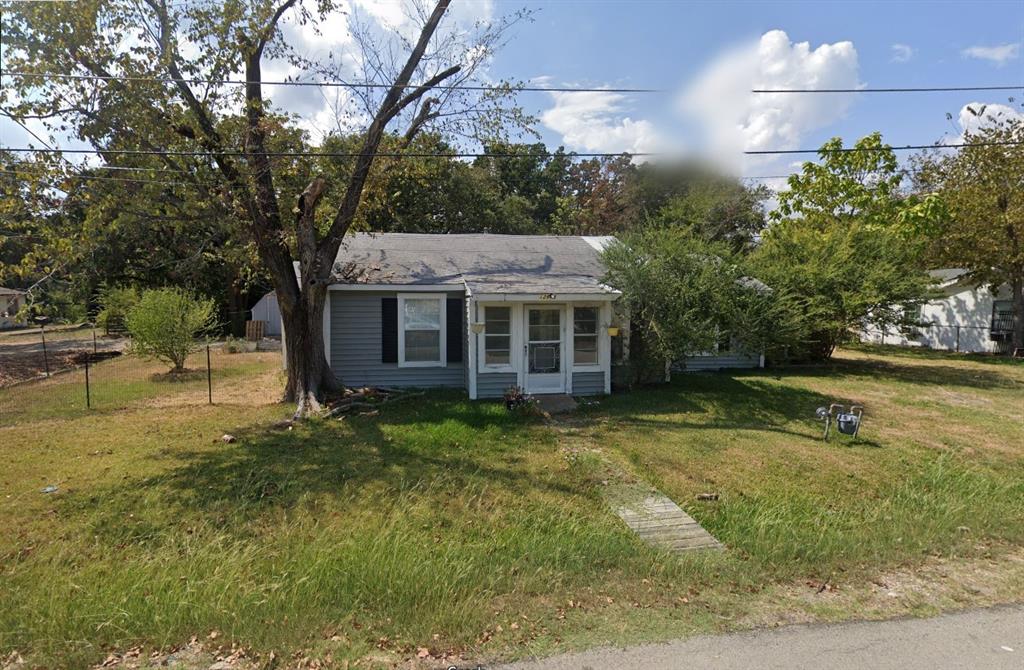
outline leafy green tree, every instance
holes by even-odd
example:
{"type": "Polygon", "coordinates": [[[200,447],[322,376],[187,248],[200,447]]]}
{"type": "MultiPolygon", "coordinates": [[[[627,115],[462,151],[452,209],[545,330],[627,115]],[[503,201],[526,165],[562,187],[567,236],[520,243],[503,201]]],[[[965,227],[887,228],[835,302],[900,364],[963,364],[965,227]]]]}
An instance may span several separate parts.
{"type": "Polygon", "coordinates": [[[682,361],[685,357],[714,350],[723,337],[734,338],[743,349],[759,352],[781,335],[792,330],[770,287],[749,276],[728,245],[704,240],[678,228],[651,228],[627,233],[603,252],[608,271],[606,282],[622,292],[621,301],[630,315],[630,363],[635,383],[661,379],[667,362],[682,361]]]}
{"type": "Polygon", "coordinates": [[[801,174],[789,177],[789,190],[779,194],[779,207],[769,215],[773,219],[751,261],[756,276],[791,298],[802,312],[801,334],[797,339],[794,354],[820,358],[828,358],[836,346],[870,323],[884,328],[914,326],[916,308],[928,295],[929,280],[921,262],[922,246],[908,242],[899,223],[919,214],[920,200],[901,193],[902,174],[891,148],[883,144],[877,132],[858,141],[851,151],[843,151],[841,140],[833,138],[820,149],[820,163],[804,163],[801,174]]]}
{"type": "Polygon", "coordinates": [[[199,349],[197,338],[215,325],[216,307],[212,300],[199,298],[190,292],[179,288],[162,288],[144,291],[136,304],[128,311],[126,326],[132,338],[131,348],[133,352],[165,362],[172,366],[172,373],[182,373],[188,355],[199,349]]]}
{"type": "MultiPolygon", "coordinates": [[[[1000,286],[1005,284],[1010,287],[1013,316],[1012,348],[1024,349],[1024,121],[1008,119],[982,128],[965,136],[966,146],[955,153],[926,152],[916,158],[918,190],[938,196],[946,216],[929,218],[930,228],[913,230],[919,234],[925,233],[931,241],[927,256],[935,266],[964,268],[978,285],[1000,286]]],[[[984,110],[969,109],[979,116],[984,110]]]]}
{"type": "Polygon", "coordinates": [[[40,118],[56,133],[66,129],[120,167],[121,150],[151,152],[130,155],[134,166],[152,169],[151,178],[166,168],[188,179],[198,194],[223,205],[244,228],[276,290],[288,345],[286,398],[296,403],[299,417],[319,409],[323,393],[340,387],[325,358],[322,323],[327,289],[339,245],[357,219],[363,194],[389,126],[403,125],[402,139],[410,141],[427,127],[458,137],[499,138],[506,126],[520,127],[530,121],[510,99],[515,88],[504,84],[486,92],[457,86],[472,81],[522,12],[469,29],[440,28],[450,2],[439,0],[431,11],[418,12],[419,34],[386,36],[368,30],[354,30],[355,47],[367,67],[368,87],[355,89],[360,110],[351,117],[366,120],[355,151],[347,155],[339,172],[313,172],[300,190],[301,166],[321,163],[294,159],[272,149],[283,124],[262,92],[263,66],[267,60],[285,61],[300,71],[337,79],[335,60],[311,61],[286,41],[279,24],[287,14],[298,23],[319,25],[344,7],[334,0],[321,0],[311,8],[292,0],[169,3],[165,0],[119,3],[102,0],[82,0],[64,5],[20,4],[3,13],[6,67],[15,72],[86,73],[101,79],[71,82],[43,77],[5,76],[1,102],[10,103],[13,116],[40,118]],[[202,86],[195,81],[241,79],[249,83],[243,87],[202,86]],[[453,86],[437,96],[428,95],[442,84],[453,86]],[[334,202],[329,214],[321,211],[321,202],[334,202]],[[331,183],[330,175],[342,174],[341,183],[331,183]]]}
{"type": "Polygon", "coordinates": [[[766,216],[764,204],[770,194],[764,186],[750,187],[735,179],[712,173],[708,173],[694,178],[684,194],[674,196],[663,205],[652,218],[654,224],[680,226],[707,240],[727,243],[734,251],[748,251],[752,249],[766,225],[766,216]]]}

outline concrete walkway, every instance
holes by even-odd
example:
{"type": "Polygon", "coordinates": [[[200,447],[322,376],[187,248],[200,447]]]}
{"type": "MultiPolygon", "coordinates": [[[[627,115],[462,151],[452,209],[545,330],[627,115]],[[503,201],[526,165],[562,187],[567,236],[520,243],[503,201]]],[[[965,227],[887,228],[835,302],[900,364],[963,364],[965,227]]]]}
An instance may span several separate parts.
{"type": "Polygon", "coordinates": [[[620,649],[604,649],[503,666],[507,670],[617,670],[623,668],[650,670],[698,669],[705,670],[735,670],[756,668],[760,670],[852,670],[856,669],[887,670],[1019,670],[1024,667],[1024,606],[1009,606],[945,615],[929,619],[901,619],[888,621],[788,627],[717,636],[703,636],[677,642],[620,649]]]}

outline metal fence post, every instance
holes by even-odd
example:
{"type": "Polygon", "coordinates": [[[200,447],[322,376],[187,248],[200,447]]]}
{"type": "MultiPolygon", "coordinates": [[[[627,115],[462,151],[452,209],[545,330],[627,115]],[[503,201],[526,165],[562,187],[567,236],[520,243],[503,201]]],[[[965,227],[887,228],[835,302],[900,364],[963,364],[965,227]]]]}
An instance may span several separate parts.
{"type": "Polygon", "coordinates": [[[89,359],[86,355],[85,362],[85,383],[86,397],[87,409],[91,408],[90,380],[89,369],[89,359]]]}
{"type": "Polygon", "coordinates": [[[961,328],[960,325],[956,325],[955,336],[955,352],[959,353],[960,349],[960,332],[961,328]]]}
{"type": "Polygon", "coordinates": [[[40,326],[41,333],[41,337],[42,349],[44,361],[44,367],[47,378],[50,376],[50,372],[48,362],[48,356],[46,346],[45,335],[45,331],[44,326],[40,326]]]}
{"type": "Polygon", "coordinates": [[[207,377],[208,385],[208,401],[211,406],[213,404],[212,397],[212,379],[211,368],[210,347],[208,344],[206,347],[207,377]]]}
{"type": "Polygon", "coordinates": [[[94,354],[98,353],[97,342],[95,324],[92,328],[92,336],[94,348],[94,354]]]}

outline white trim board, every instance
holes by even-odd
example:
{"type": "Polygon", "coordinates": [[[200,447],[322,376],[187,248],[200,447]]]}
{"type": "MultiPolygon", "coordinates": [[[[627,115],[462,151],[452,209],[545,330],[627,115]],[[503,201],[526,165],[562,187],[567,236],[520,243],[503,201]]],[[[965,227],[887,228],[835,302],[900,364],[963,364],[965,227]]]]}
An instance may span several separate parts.
{"type": "Polygon", "coordinates": [[[426,292],[430,293],[445,292],[456,292],[468,295],[468,290],[464,285],[448,284],[346,284],[337,283],[329,285],[328,290],[343,291],[382,291],[405,292],[426,292]]]}
{"type": "Polygon", "coordinates": [[[573,302],[596,302],[613,301],[620,297],[620,292],[608,293],[544,293],[491,294],[478,293],[474,296],[482,302],[518,302],[536,304],[552,303],[553,304],[573,302]]]}

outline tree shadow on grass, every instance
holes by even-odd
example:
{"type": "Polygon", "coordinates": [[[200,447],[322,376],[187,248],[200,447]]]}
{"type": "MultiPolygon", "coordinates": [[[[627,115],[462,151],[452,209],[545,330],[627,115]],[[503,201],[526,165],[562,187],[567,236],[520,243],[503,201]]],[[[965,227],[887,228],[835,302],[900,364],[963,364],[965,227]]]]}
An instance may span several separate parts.
{"type": "Polygon", "coordinates": [[[1012,367],[989,368],[963,367],[927,363],[923,364],[904,363],[886,360],[870,359],[866,360],[834,360],[823,366],[812,368],[780,368],[775,372],[782,378],[789,376],[811,376],[822,377],[839,375],[850,377],[869,378],[894,382],[930,386],[964,387],[982,389],[993,389],[1024,390],[1024,375],[1017,377],[1012,372],[1012,367]]]}
{"type": "Polygon", "coordinates": [[[764,374],[693,373],[675,376],[671,383],[637,389],[625,394],[612,396],[596,408],[586,408],[585,412],[589,417],[611,419],[620,425],[654,429],[746,430],[767,431],[807,438],[820,434],[821,424],[815,417],[816,409],[836,402],[847,405],[854,404],[856,399],[826,395],[806,389],[774,382],[764,378],[764,374]],[[806,428],[793,428],[794,423],[806,424],[806,428]]]}
{"type": "Polygon", "coordinates": [[[843,350],[849,350],[871,355],[918,360],[933,360],[938,361],[979,363],[984,365],[1018,367],[1024,368],[1024,360],[1012,358],[1006,355],[979,353],[962,353],[933,349],[925,347],[916,347],[859,343],[843,345],[843,350]]]}
{"type": "Polygon", "coordinates": [[[199,517],[237,535],[252,532],[249,522],[316,500],[326,501],[329,511],[367,510],[370,505],[362,496],[374,496],[385,503],[403,490],[424,490],[437,483],[442,489],[428,494],[441,505],[450,493],[469,489],[520,499],[590,495],[586,489],[543,469],[544,454],[536,455],[545,440],[539,423],[508,415],[502,407],[469,401],[455,393],[437,393],[436,397],[407,399],[388,404],[375,416],[359,416],[303,422],[290,429],[257,424],[234,432],[235,442],[194,450],[167,449],[160,457],[172,462],[165,471],[110,490],[94,492],[89,505],[103,517],[124,513],[130,491],[148,492],[149,502],[178,510],[185,524],[199,517]],[[112,501],[109,514],[103,510],[112,501]]]}

